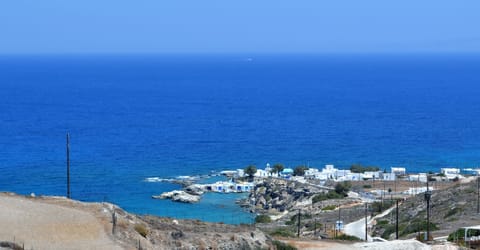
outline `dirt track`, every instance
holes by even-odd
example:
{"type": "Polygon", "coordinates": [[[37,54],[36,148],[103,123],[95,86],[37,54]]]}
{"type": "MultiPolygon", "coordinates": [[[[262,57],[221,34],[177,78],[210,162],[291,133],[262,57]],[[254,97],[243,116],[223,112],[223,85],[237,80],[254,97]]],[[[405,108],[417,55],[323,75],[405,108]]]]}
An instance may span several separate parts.
{"type": "MultiPolygon", "coordinates": [[[[1,193],[0,198],[0,241],[17,242],[21,247],[23,243],[26,249],[122,249],[122,247],[114,242],[106,233],[106,225],[91,213],[73,208],[60,205],[46,203],[37,198],[28,198],[1,193]]],[[[60,204],[65,201],[58,199],[60,204]]]]}

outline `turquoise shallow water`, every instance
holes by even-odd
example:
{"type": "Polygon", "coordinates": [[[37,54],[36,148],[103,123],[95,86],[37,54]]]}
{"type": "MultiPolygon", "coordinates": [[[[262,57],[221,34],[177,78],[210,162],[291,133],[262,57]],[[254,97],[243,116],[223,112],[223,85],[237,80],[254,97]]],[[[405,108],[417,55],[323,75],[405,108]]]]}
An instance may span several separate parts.
{"type": "Polygon", "coordinates": [[[65,132],[71,133],[72,198],[90,201],[107,200],[118,204],[129,211],[145,214],[169,215],[218,221],[236,216],[250,222],[250,215],[231,205],[236,197],[208,194],[200,204],[192,205],[153,200],[150,196],[179,187],[169,183],[150,183],[142,181],[148,177],[170,178],[181,175],[201,175],[220,170],[242,168],[252,163],[262,167],[267,163],[281,162],[292,167],[302,164],[319,167],[329,163],[345,169],[354,162],[386,168],[402,165],[412,172],[435,170],[445,166],[468,167],[480,166],[480,67],[480,57],[476,55],[420,55],[362,56],[358,55],[328,56],[280,55],[163,56],[0,56],[0,189],[26,194],[31,193],[57,195],[65,195],[65,132]]]}

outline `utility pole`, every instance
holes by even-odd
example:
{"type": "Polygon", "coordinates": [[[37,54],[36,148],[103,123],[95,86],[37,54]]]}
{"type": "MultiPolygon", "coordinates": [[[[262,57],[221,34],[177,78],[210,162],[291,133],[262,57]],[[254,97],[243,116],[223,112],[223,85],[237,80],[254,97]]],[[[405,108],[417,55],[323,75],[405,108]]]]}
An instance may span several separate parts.
{"type": "Polygon", "coordinates": [[[399,227],[399,210],[398,203],[399,205],[399,201],[397,198],[396,203],[396,239],[400,238],[399,237],[398,235],[399,227]]]}
{"type": "Polygon", "coordinates": [[[429,220],[430,210],[430,204],[431,194],[432,196],[430,189],[429,191],[429,187],[428,174],[427,177],[427,191],[425,193],[425,199],[427,203],[427,242],[430,238],[430,224],[429,220]]]}
{"type": "Polygon", "coordinates": [[[67,198],[71,199],[70,184],[70,136],[68,132],[66,135],[66,148],[67,166],[67,198]]]}
{"type": "Polygon", "coordinates": [[[383,211],[384,206],[385,194],[386,186],[385,179],[383,180],[383,184],[384,188],[383,186],[382,196],[382,200],[381,211],[383,211]]]}
{"type": "Polygon", "coordinates": [[[477,214],[480,213],[480,181],[478,175],[478,170],[477,172],[477,214]]]}
{"type": "Polygon", "coordinates": [[[339,210],[337,223],[335,223],[335,233],[336,235],[335,234],[336,238],[339,234],[340,232],[340,226],[341,214],[341,210],[340,205],[341,205],[339,202],[338,206],[338,210],[339,210]]]}
{"type": "Polygon", "coordinates": [[[368,214],[368,203],[365,203],[365,241],[368,242],[368,224],[367,220],[368,214]]]}
{"type": "Polygon", "coordinates": [[[116,230],[117,218],[115,210],[114,210],[112,214],[112,235],[115,235],[116,230]]]}
{"type": "Polygon", "coordinates": [[[297,236],[299,239],[300,235],[300,220],[301,222],[300,218],[301,214],[301,209],[298,209],[298,217],[297,232],[297,236]]]}

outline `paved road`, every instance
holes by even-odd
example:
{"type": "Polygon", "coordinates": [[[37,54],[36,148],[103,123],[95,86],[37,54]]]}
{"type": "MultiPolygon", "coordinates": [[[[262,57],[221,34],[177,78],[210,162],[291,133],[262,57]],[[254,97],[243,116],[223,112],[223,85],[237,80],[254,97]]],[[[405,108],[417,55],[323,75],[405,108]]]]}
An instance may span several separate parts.
{"type": "MultiPolygon", "coordinates": [[[[361,219],[351,223],[347,224],[344,229],[345,234],[352,235],[364,240],[365,238],[365,218],[363,218],[361,219]]],[[[369,235],[367,236],[368,242],[369,242],[373,241],[369,235]]],[[[368,220],[370,217],[368,217],[366,222],[370,222],[368,220]]]]}
{"type": "MultiPolygon", "coordinates": [[[[365,238],[365,218],[361,219],[353,222],[346,225],[344,229],[345,234],[352,235],[364,240],[365,238]]],[[[383,217],[391,212],[394,208],[395,207],[393,207],[386,210],[381,214],[375,216],[373,219],[370,216],[366,219],[369,226],[374,218],[375,219],[383,217]]],[[[372,239],[369,234],[367,237],[368,242],[372,242],[372,239]]]]}

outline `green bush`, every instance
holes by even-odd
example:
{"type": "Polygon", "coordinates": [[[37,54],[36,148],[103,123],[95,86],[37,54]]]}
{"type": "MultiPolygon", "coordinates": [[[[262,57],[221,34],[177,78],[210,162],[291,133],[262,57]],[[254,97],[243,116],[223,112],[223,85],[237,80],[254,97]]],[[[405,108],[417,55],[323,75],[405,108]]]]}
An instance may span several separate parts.
{"type": "Polygon", "coordinates": [[[377,220],[377,225],[388,225],[389,223],[389,221],[387,220],[379,220],[378,222],[377,220]]]}
{"type": "Polygon", "coordinates": [[[298,249],[292,246],[277,240],[275,240],[272,242],[275,247],[276,250],[296,250],[298,249]]]}
{"type": "Polygon", "coordinates": [[[363,166],[359,164],[352,164],[350,168],[351,172],[356,173],[363,173],[367,171],[371,172],[375,171],[379,171],[379,168],[374,166],[363,166]]]}
{"type": "MultiPolygon", "coordinates": [[[[290,220],[285,222],[286,225],[296,225],[298,221],[298,214],[293,215],[290,219],[290,220]]],[[[300,219],[302,221],[306,219],[310,219],[313,217],[309,214],[301,214],[300,219]]]]}
{"type": "MultiPolygon", "coordinates": [[[[404,230],[401,230],[400,236],[401,234],[401,236],[409,234],[418,232],[427,231],[427,222],[422,220],[423,221],[414,221],[407,226],[406,226],[404,230]]],[[[434,231],[439,229],[439,227],[434,223],[430,222],[430,231],[434,231]]]]}
{"type": "Polygon", "coordinates": [[[345,196],[334,191],[330,191],[327,193],[322,193],[315,195],[312,199],[312,203],[316,203],[322,201],[330,199],[343,199],[345,196]]]}
{"type": "Polygon", "coordinates": [[[335,205],[329,205],[322,208],[323,211],[335,210],[337,206],[335,205]]]}
{"type": "Polygon", "coordinates": [[[395,225],[391,224],[388,224],[384,225],[384,227],[385,231],[382,233],[381,238],[388,239],[389,239],[391,234],[395,232],[396,228],[395,229],[395,225]]]}
{"type": "Polygon", "coordinates": [[[289,228],[285,227],[283,227],[275,229],[276,230],[272,232],[269,234],[273,236],[288,237],[294,237],[296,236],[294,232],[292,232],[289,228]]]}
{"type": "MultiPolygon", "coordinates": [[[[447,241],[452,241],[452,242],[456,240],[460,241],[464,241],[465,233],[465,229],[461,228],[450,234],[449,235],[447,239],[447,241]]],[[[480,235],[480,230],[468,230],[467,235],[467,237],[478,236],[480,235]]]]}
{"type": "Polygon", "coordinates": [[[374,202],[368,207],[370,207],[372,212],[375,214],[375,213],[379,213],[385,210],[394,205],[394,201],[390,200],[384,200],[382,206],[382,202],[374,202]]]}
{"type": "Polygon", "coordinates": [[[342,183],[337,183],[335,186],[335,191],[336,193],[344,196],[345,197],[347,196],[348,192],[349,192],[352,185],[351,184],[349,181],[345,181],[342,183]]]}
{"type": "Polygon", "coordinates": [[[368,189],[372,188],[372,186],[368,184],[364,185],[363,184],[363,188],[368,189]]]}
{"type": "Polygon", "coordinates": [[[298,166],[294,169],[294,173],[292,173],[296,176],[304,176],[306,170],[310,169],[309,168],[305,166],[298,166]]]}
{"type": "Polygon", "coordinates": [[[271,221],[271,220],[270,216],[266,215],[259,215],[255,217],[255,223],[270,223],[271,221]]]}
{"type": "Polygon", "coordinates": [[[340,240],[355,241],[361,241],[361,239],[355,236],[344,234],[342,235],[336,236],[335,239],[340,240]]]}

